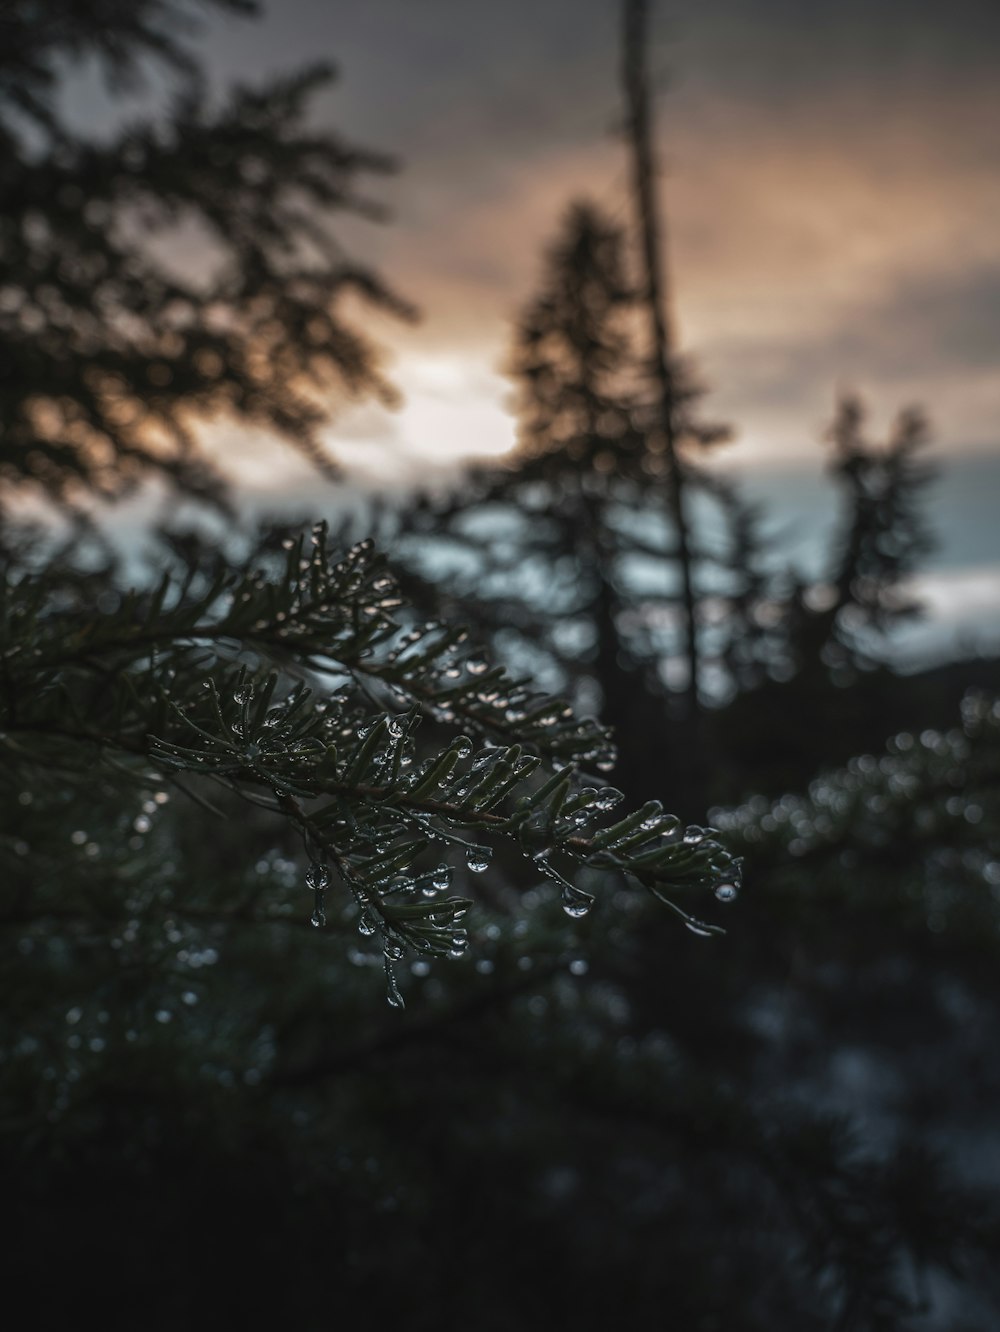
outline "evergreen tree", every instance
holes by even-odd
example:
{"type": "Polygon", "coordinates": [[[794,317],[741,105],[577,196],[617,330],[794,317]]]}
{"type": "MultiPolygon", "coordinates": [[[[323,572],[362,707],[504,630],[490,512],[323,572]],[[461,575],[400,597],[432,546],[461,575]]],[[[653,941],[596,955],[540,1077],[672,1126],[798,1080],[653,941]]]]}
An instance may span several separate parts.
{"type": "MultiPolygon", "coordinates": [[[[665,444],[637,340],[638,297],[627,275],[625,236],[590,203],[577,203],[567,211],[559,237],[548,253],[539,293],[527,305],[517,325],[509,367],[516,388],[519,428],[517,449],[508,463],[474,468],[451,496],[426,497],[404,518],[402,548],[433,582],[442,546],[458,552],[433,595],[444,595],[459,614],[502,636],[508,648],[589,702],[593,699],[624,746],[622,770],[639,783],[662,779],[662,765],[655,755],[678,727],[676,683],[661,668],[684,657],[683,618],[665,444]]],[[[693,410],[700,394],[675,365],[673,419],[677,444],[690,449],[720,440],[727,432],[699,422],[693,410]]],[[[706,553],[691,547],[694,560],[706,553]]]]}
{"type": "Polygon", "coordinates": [[[906,584],[935,545],[924,507],[924,493],[935,472],[919,455],[929,440],[924,414],[913,409],[900,413],[886,445],[879,449],[864,438],[864,409],[859,399],[848,397],[841,402],[829,433],[833,449],[832,472],[845,494],[844,514],[830,577],[828,604],[819,607],[816,619],[827,637],[818,654],[831,669],[851,670],[869,662],[880,639],[900,621],[920,613],[920,605],[906,584]]]}
{"type": "Polygon", "coordinates": [[[368,339],[344,320],[346,297],[402,314],[409,310],[376,276],[342,251],[329,224],[339,211],[377,218],[382,212],[361,191],[363,178],[389,170],[390,160],[311,127],[306,117],[310,98],[333,74],[322,64],[256,88],[237,86],[221,99],[211,98],[185,37],[197,9],[252,13],[247,0],[208,0],[192,7],[175,0],[106,0],[97,6],[62,0],[11,0],[0,13],[0,196],[0,475],[7,497],[33,490],[71,505],[87,493],[116,496],[154,475],[194,495],[221,502],[225,486],[199,446],[198,423],[223,418],[276,433],[328,471],[333,467],[318,440],[334,392],[391,394],[368,339]],[[117,90],[139,82],[156,65],[166,66],[180,83],[172,104],[161,117],[128,120],[104,141],[86,138],[64,118],[58,97],[69,66],[94,56],[117,90]],[[195,273],[169,257],[166,242],[182,227],[197,231],[212,262],[195,273]]]}

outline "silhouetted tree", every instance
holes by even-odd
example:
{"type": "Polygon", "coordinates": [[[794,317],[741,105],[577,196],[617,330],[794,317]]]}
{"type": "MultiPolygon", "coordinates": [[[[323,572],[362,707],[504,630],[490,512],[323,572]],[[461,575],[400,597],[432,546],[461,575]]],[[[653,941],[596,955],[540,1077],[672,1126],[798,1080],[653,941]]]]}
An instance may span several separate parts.
{"type": "Polygon", "coordinates": [[[925,493],[936,472],[920,455],[929,440],[924,414],[912,408],[900,414],[884,448],[868,442],[864,434],[865,413],[860,399],[849,397],[842,400],[829,433],[833,451],[831,473],[844,494],[844,511],[828,581],[827,604],[818,608],[815,618],[826,639],[818,653],[831,669],[852,669],[869,662],[881,638],[899,622],[920,613],[920,604],[907,584],[935,543],[925,509],[925,493]]]}
{"type": "MultiPolygon", "coordinates": [[[[540,286],[516,325],[509,363],[519,420],[517,448],[506,462],[474,467],[451,495],[427,497],[405,518],[407,559],[422,569],[457,612],[472,619],[481,629],[515,643],[523,661],[539,661],[559,680],[573,684],[588,706],[598,707],[624,747],[621,767],[631,780],[663,779],[657,753],[679,720],[675,703],[684,693],[662,668],[684,659],[686,639],[669,463],[644,357],[638,347],[641,305],[628,274],[626,237],[592,203],[572,204],[546,259],[540,286]],[[437,556],[449,544],[456,552],[445,579],[436,578],[437,556]]],[[[726,431],[699,423],[694,410],[700,394],[675,365],[672,416],[677,443],[693,445],[720,438],[726,431]]],[[[706,555],[688,542],[687,557],[692,563],[706,555]]]]}
{"type": "Polygon", "coordinates": [[[34,489],[69,504],[87,491],[118,496],[145,476],[161,476],[186,492],[219,502],[225,487],[199,448],[198,424],[224,418],[275,432],[328,471],[334,466],[318,442],[335,391],[393,394],[379,374],[372,345],[342,314],[347,297],[401,314],[409,308],[341,248],[328,223],[341,210],[378,218],[383,211],[358,189],[362,178],[390,170],[390,160],[307,124],[308,100],[333,74],[322,64],[256,88],[238,86],[221,99],[209,97],[186,34],[197,9],[252,13],[246,0],[207,0],[193,7],[176,0],[104,0],[98,5],[59,0],[12,0],[0,12],[0,478],[8,495],[34,489]],[[157,64],[166,66],[181,85],[167,111],[150,119],[130,118],[102,141],[87,137],[65,119],[58,97],[72,64],[93,56],[116,91],[129,88],[157,64]],[[185,268],[164,244],[181,228],[194,229],[208,262],[185,268]]]}
{"type": "Polygon", "coordinates": [[[638,235],[643,269],[642,302],[650,330],[650,368],[656,391],[655,429],[661,442],[669,487],[668,495],[676,542],[684,622],[684,688],[690,713],[698,711],[700,693],[700,649],[696,591],[691,544],[689,504],[679,444],[678,413],[679,402],[664,257],[665,237],[657,206],[656,169],[650,122],[650,100],[646,63],[648,0],[623,0],[624,25],[622,73],[627,112],[626,131],[631,155],[638,235]]]}

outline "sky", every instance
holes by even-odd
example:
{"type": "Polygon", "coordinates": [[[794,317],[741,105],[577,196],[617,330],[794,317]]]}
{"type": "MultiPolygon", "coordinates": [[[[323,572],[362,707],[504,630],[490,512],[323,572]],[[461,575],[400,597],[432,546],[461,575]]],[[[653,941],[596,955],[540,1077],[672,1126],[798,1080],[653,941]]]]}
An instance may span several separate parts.
{"type": "MultiPolygon", "coordinates": [[[[837,394],[850,389],[866,395],[876,435],[906,403],[921,403],[931,416],[938,453],[947,457],[1000,452],[1000,11],[996,0],[714,0],[660,0],[652,5],[657,140],[674,314],[680,345],[709,391],[704,414],[733,425],[737,437],[724,456],[740,463],[815,464],[837,394]]],[[[619,0],[274,0],[259,21],[213,20],[196,42],[215,86],[286,70],[321,57],[335,60],[340,79],[315,107],[317,122],[399,158],[397,175],[370,181],[370,192],[391,210],[387,226],[350,221],[339,226],[346,245],[424,312],[412,329],[380,319],[373,329],[405,404],[396,414],[368,406],[339,413],[329,441],[360,473],[422,476],[430,464],[507,450],[515,435],[502,366],[514,319],[537,285],[544,250],[570,200],[592,197],[620,222],[631,221],[627,156],[616,126],[621,123],[619,0]]],[[[245,460],[249,485],[302,484],[296,462],[261,440],[245,460]]],[[[83,80],[74,93],[84,118],[100,119],[99,97],[83,80]]]]}

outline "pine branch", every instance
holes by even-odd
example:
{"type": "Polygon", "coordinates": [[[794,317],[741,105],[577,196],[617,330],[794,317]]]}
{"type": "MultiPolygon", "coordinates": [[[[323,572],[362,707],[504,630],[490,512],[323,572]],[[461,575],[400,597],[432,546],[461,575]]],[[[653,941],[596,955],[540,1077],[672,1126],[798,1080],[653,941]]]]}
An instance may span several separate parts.
{"type": "Polygon", "coordinates": [[[587,913],[594,897],[578,880],[625,875],[644,887],[698,934],[716,933],[673,899],[677,894],[714,892],[723,902],[736,895],[741,867],[708,828],[684,828],[654,800],[624,817],[610,817],[623,796],[587,777],[613,760],[604,729],[489,663],[459,629],[432,622],[408,628],[398,585],[369,541],[339,557],[328,549],[327,529],[320,523],[306,540],[290,541],[279,562],[259,551],[243,568],[205,578],[193,564],[179,581],[166,574],[155,588],[130,592],[107,614],[96,616],[82,603],[52,606],[47,572],[7,580],[1,598],[7,645],[2,655],[3,747],[28,778],[32,771],[87,771],[94,759],[139,783],[155,772],[210,780],[281,818],[295,831],[307,851],[316,927],[325,924],[325,896],[336,879],[356,905],[360,931],[382,942],[391,1003],[403,1003],[391,968],[408,950],[434,957],[461,955],[469,943],[463,921],[472,901],[446,895],[452,868],[433,859],[434,846],[458,847],[475,873],[486,870],[495,844],[516,846],[537,873],[558,883],[567,915],[587,913]],[[453,733],[443,741],[420,730],[427,723],[453,733]]]}

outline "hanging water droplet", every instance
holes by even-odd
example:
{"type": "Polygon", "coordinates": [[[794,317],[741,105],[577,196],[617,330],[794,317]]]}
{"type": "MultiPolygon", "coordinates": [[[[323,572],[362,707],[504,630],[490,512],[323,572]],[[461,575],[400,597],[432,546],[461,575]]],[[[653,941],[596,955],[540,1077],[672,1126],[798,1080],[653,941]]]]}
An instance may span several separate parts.
{"type": "Polygon", "coordinates": [[[325,890],[329,884],[329,872],[325,864],[318,862],[312,862],[307,870],[306,879],[307,886],[315,891],[325,890]]]}
{"type": "Polygon", "coordinates": [[[715,895],[718,900],[722,902],[731,902],[737,897],[738,891],[735,885],[730,883],[725,883],[717,886],[715,890],[715,895]]]}
{"type": "Polygon", "coordinates": [[[316,905],[310,919],[313,926],[318,928],[326,925],[326,915],[322,905],[316,905]]]}
{"type": "Polygon", "coordinates": [[[361,914],[358,924],[358,932],[364,936],[369,937],[375,933],[377,928],[377,922],[371,913],[366,911],[361,914]]]}
{"type": "Polygon", "coordinates": [[[475,873],[482,873],[487,869],[491,861],[492,853],[491,848],[480,846],[472,846],[467,849],[466,856],[466,863],[469,870],[475,873]]]}
{"type": "Polygon", "coordinates": [[[435,891],[441,891],[448,887],[451,881],[452,873],[451,867],[442,864],[436,868],[431,877],[431,885],[435,891]]]}
{"type": "Polygon", "coordinates": [[[390,939],[385,939],[383,943],[383,956],[390,961],[398,961],[404,956],[404,948],[396,942],[390,939]]]}
{"type": "Polygon", "coordinates": [[[465,663],[466,669],[470,675],[478,676],[486,672],[488,668],[488,663],[484,658],[478,657],[470,657],[465,663]]]}
{"type": "Polygon", "coordinates": [[[392,1007],[401,1009],[405,1007],[405,1002],[396,980],[390,960],[387,956],[384,960],[387,990],[387,1002],[392,1007]]]}
{"type": "Polygon", "coordinates": [[[565,884],[562,890],[562,907],[565,913],[572,918],[581,918],[589,912],[594,900],[591,895],[571,884],[565,884]]]}
{"type": "Polygon", "coordinates": [[[253,697],[253,690],[251,685],[244,685],[235,691],[233,695],[233,699],[237,704],[242,705],[251,701],[253,697]]]}

